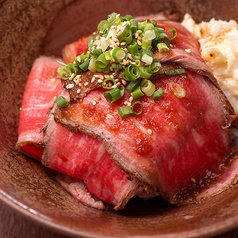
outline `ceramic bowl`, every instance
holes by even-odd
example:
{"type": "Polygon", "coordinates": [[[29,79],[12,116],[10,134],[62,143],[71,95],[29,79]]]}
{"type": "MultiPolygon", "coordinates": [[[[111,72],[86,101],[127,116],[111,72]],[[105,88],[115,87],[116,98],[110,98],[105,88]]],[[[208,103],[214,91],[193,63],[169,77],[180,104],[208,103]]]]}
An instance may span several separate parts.
{"type": "Polygon", "coordinates": [[[183,0],[174,1],[146,0],[130,1],[84,0],[73,2],[69,0],[60,1],[56,0],[21,0],[15,1],[7,0],[0,3],[0,136],[0,201],[6,204],[15,210],[31,219],[60,233],[78,237],[188,237],[196,237],[205,235],[209,236],[219,234],[232,229],[238,227],[238,185],[215,197],[207,200],[200,204],[177,207],[170,205],[158,197],[145,202],[135,198],[131,199],[124,211],[102,211],[87,207],[83,205],[67,193],[55,180],[51,170],[47,170],[37,162],[21,154],[15,149],[20,109],[27,76],[35,59],[42,54],[60,56],[62,47],[67,43],[71,43],[80,37],[91,33],[96,27],[98,22],[112,12],[117,12],[123,15],[130,14],[134,16],[154,14],[163,11],[167,14],[173,15],[181,19],[186,12],[190,13],[196,21],[209,20],[213,17],[226,20],[233,19],[237,20],[238,2],[234,0],[228,2],[216,0],[203,1],[183,0]]]}

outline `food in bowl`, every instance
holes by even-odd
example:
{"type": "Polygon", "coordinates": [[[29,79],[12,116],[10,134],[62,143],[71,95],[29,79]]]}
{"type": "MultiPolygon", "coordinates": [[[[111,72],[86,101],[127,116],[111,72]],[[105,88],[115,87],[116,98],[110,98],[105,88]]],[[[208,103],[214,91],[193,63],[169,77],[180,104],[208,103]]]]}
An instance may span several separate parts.
{"type": "Polygon", "coordinates": [[[147,193],[153,196],[159,195],[172,204],[181,205],[200,201],[223,191],[236,182],[237,149],[232,136],[231,129],[236,127],[236,115],[228,100],[221,90],[211,70],[202,58],[197,40],[179,22],[147,20],[138,22],[128,15],[123,17],[113,12],[107,19],[100,22],[95,33],[65,47],[63,51],[63,60],[43,56],[36,60],[29,76],[22,106],[17,146],[20,151],[41,161],[43,165],[59,172],[57,179],[71,194],[85,204],[100,209],[107,209],[111,204],[115,210],[123,209],[131,197],[147,193]],[[44,114],[49,110],[48,117],[44,114]],[[26,123],[25,118],[29,119],[26,123]]]}

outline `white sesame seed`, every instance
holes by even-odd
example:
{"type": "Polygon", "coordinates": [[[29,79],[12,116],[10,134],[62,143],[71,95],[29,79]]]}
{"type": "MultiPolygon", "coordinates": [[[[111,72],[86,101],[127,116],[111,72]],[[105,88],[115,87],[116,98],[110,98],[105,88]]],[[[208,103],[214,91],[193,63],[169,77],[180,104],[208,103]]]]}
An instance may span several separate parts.
{"type": "Polygon", "coordinates": [[[101,77],[97,74],[94,74],[95,79],[96,78],[100,78],[101,77]]]}
{"type": "Polygon", "coordinates": [[[80,64],[81,62],[81,57],[79,56],[77,56],[77,59],[80,64]]]}
{"type": "Polygon", "coordinates": [[[141,41],[142,39],[139,35],[137,39],[141,41]]]}
{"type": "Polygon", "coordinates": [[[90,83],[86,82],[85,81],[84,86],[86,86],[90,83]]]}
{"type": "Polygon", "coordinates": [[[126,65],[127,63],[127,62],[124,58],[123,60],[123,64],[126,65]]]}
{"type": "Polygon", "coordinates": [[[121,46],[126,45],[126,42],[123,42],[122,41],[121,46]]]}
{"type": "Polygon", "coordinates": [[[151,129],[147,129],[149,130],[147,131],[149,135],[152,135],[152,130],[151,129]]]}
{"type": "Polygon", "coordinates": [[[105,77],[106,79],[111,77],[109,76],[111,75],[104,75],[104,79],[105,77]]]}
{"type": "Polygon", "coordinates": [[[55,78],[50,78],[52,79],[49,81],[54,82],[57,80],[55,78]]]}
{"type": "Polygon", "coordinates": [[[104,76],[100,74],[99,76],[102,81],[104,78],[104,76]]]}
{"type": "Polygon", "coordinates": [[[196,183],[196,180],[193,178],[191,178],[191,181],[194,183],[196,183]]]}
{"type": "Polygon", "coordinates": [[[117,14],[116,19],[120,17],[120,14],[117,14]]]}
{"type": "Polygon", "coordinates": [[[132,96],[129,98],[129,102],[132,102],[134,98],[132,96]]]}
{"type": "Polygon", "coordinates": [[[55,95],[53,99],[55,101],[57,97],[55,95]]]}
{"type": "Polygon", "coordinates": [[[91,46],[93,44],[93,40],[91,40],[90,42],[91,46]]]}
{"type": "Polygon", "coordinates": [[[140,34],[143,32],[140,30],[135,31],[138,32],[140,34]]]}
{"type": "Polygon", "coordinates": [[[92,77],[91,82],[92,84],[95,80],[95,77],[92,77]]]}
{"type": "Polygon", "coordinates": [[[184,50],[188,53],[191,53],[192,50],[190,49],[186,49],[184,50]]]}
{"type": "Polygon", "coordinates": [[[141,46],[142,45],[141,41],[137,40],[137,44],[141,46]]]}
{"type": "Polygon", "coordinates": [[[92,101],[94,102],[91,104],[96,105],[96,101],[92,101]]]}
{"type": "Polygon", "coordinates": [[[137,31],[135,34],[135,38],[138,38],[139,34],[137,31]]]}
{"type": "Polygon", "coordinates": [[[125,80],[123,79],[121,80],[123,85],[126,85],[127,84],[125,80]]]}
{"type": "Polygon", "coordinates": [[[122,84],[119,82],[115,84],[118,86],[122,84]]]}
{"type": "Polygon", "coordinates": [[[79,84],[77,85],[81,87],[83,85],[81,83],[77,83],[79,84]]]}
{"type": "Polygon", "coordinates": [[[80,93],[82,91],[79,89],[78,88],[77,93],[80,93]]]}
{"type": "Polygon", "coordinates": [[[98,81],[98,83],[102,83],[103,82],[100,78],[98,81]]]}
{"type": "Polygon", "coordinates": [[[116,84],[114,85],[110,88],[114,88],[112,89],[117,88],[117,86],[116,84]]]}
{"type": "Polygon", "coordinates": [[[69,80],[73,80],[73,79],[75,75],[73,72],[69,78],[69,80]]]}
{"type": "Polygon", "coordinates": [[[125,100],[124,105],[127,105],[129,103],[126,101],[125,100]]]}
{"type": "Polygon", "coordinates": [[[127,105],[131,107],[131,102],[130,103],[129,101],[127,105]]]}
{"type": "Polygon", "coordinates": [[[119,82],[119,79],[115,79],[116,82],[119,82]]]}
{"type": "Polygon", "coordinates": [[[74,84],[69,84],[65,87],[68,89],[70,89],[74,87],[74,84]]]}
{"type": "Polygon", "coordinates": [[[116,42],[119,40],[117,38],[113,36],[112,39],[115,43],[116,42]]]}
{"type": "Polygon", "coordinates": [[[94,39],[99,40],[99,35],[94,39]]]}

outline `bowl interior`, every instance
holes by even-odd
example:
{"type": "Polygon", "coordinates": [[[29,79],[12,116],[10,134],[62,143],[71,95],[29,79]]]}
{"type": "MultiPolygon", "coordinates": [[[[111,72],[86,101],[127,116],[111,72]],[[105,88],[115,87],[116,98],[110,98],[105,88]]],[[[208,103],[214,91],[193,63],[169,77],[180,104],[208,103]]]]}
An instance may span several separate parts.
{"type": "Polygon", "coordinates": [[[98,22],[112,12],[117,12],[123,15],[130,14],[134,16],[155,14],[162,11],[175,17],[180,20],[186,12],[190,13],[196,21],[207,20],[213,18],[226,20],[233,19],[238,20],[237,14],[238,4],[235,0],[230,1],[228,6],[224,1],[215,0],[209,1],[203,0],[199,1],[171,0],[166,1],[152,0],[145,1],[141,0],[135,2],[127,1],[115,1],[95,0],[90,1],[84,0],[72,2],[71,0],[61,1],[54,0],[44,1],[20,0],[16,2],[8,1],[1,3],[0,32],[1,39],[0,70],[0,164],[0,200],[30,218],[59,232],[74,236],[97,237],[119,237],[138,236],[161,237],[167,234],[167,237],[212,235],[220,233],[238,226],[238,217],[236,210],[238,203],[238,185],[221,194],[205,201],[201,204],[197,204],[180,207],[173,206],[165,202],[160,197],[144,202],[137,198],[132,199],[123,211],[101,211],[84,206],[64,191],[54,178],[54,171],[45,168],[35,161],[21,154],[15,149],[20,109],[27,77],[35,58],[43,54],[61,56],[61,50],[64,45],[72,42],[83,36],[88,35],[95,30],[98,22]]]}

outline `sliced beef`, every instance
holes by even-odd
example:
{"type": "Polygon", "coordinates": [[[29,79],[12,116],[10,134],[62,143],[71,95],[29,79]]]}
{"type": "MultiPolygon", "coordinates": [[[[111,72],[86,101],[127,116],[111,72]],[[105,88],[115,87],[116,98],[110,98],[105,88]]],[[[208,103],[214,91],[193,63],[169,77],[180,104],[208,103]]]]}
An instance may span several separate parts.
{"type": "Polygon", "coordinates": [[[101,210],[105,210],[107,208],[106,207],[102,201],[92,196],[92,195],[88,190],[83,181],[80,179],[73,178],[67,175],[60,173],[59,173],[56,178],[59,183],[61,184],[64,189],[68,191],[71,195],[84,204],[90,207],[96,208],[101,210]]]}
{"type": "Polygon", "coordinates": [[[103,95],[104,89],[98,89],[90,92],[82,101],[74,102],[62,109],[57,107],[55,113],[55,119],[66,126],[72,131],[85,133],[102,141],[112,158],[118,166],[130,174],[131,178],[136,178],[153,191],[158,191],[167,200],[178,205],[196,199],[195,195],[207,188],[210,183],[215,182],[226,169],[228,164],[234,159],[235,153],[231,153],[233,147],[229,133],[227,129],[227,119],[217,89],[207,78],[189,71],[186,75],[164,76],[159,76],[153,79],[157,89],[162,87],[166,93],[162,100],[156,102],[150,97],[144,97],[140,100],[143,106],[143,114],[125,119],[122,119],[118,113],[118,109],[130,95],[126,94],[118,103],[108,104],[103,95]],[[175,82],[186,90],[186,96],[182,98],[177,98],[171,89],[175,82]],[[96,94],[100,96],[99,104],[93,105],[96,94]],[[150,128],[152,134],[147,133],[150,128]]]}
{"type": "Polygon", "coordinates": [[[55,58],[48,57],[42,56],[35,60],[28,78],[21,108],[20,115],[18,134],[17,148],[23,153],[31,157],[36,159],[41,160],[42,152],[42,146],[43,132],[40,132],[41,128],[45,122],[47,118],[47,113],[50,107],[52,106],[54,97],[59,95],[63,87],[61,83],[61,80],[57,73],[57,69],[59,66],[55,58]]]}
{"type": "Polygon", "coordinates": [[[88,37],[82,37],[77,41],[70,44],[66,45],[62,51],[62,55],[65,62],[68,63],[73,63],[75,59],[75,57],[82,54],[87,52],[88,41],[88,37]]]}
{"type": "MultiPolygon", "coordinates": [[[[81,179],[91,194],[106,203],[114,205],[116,210],[123,209],[128,200],[135,195],[139,187],[139,182],[135,179],[131,181],[128,179],[128,175],[122,170],[112,161],[103,144],[98,140],[82,133],[74,133],[70,131],[65,127],[59,123],[56,123],[52,114],[51,114],[46,124],[44,140],[45,147],[42,162],[45,166],[58,171],[77,179],[81,179]]],[[[63,96],[67,98],[67,94],[63,96]]],[[[55,104],[52,110],[54,111],[55,104]]]]}

